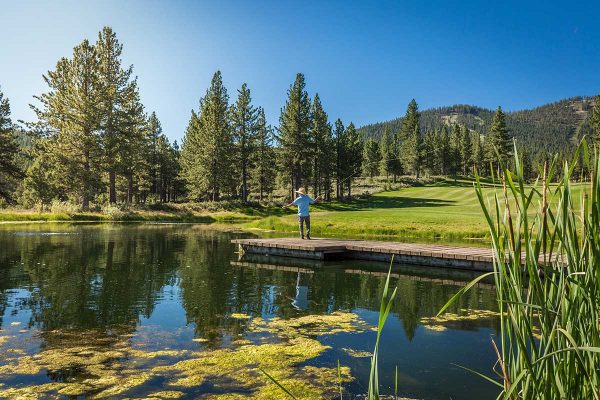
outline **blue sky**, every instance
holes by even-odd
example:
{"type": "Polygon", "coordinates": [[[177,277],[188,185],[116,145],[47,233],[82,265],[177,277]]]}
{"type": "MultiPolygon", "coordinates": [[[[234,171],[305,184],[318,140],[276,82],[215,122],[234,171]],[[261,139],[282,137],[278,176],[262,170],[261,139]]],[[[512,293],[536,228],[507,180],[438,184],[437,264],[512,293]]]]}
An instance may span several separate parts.
{"type": "Polygon", "coordinates": [[[124,46],[124,62],[134,65],[134,72],[139,78],[142,99],[148,111],[156,111],[165,132],[172,140],[182,138],[192,107],[196,110],[215,70],[221,70],[232,101],[242,83],[248,82],[255,104],[265,108],[270,123],[276,125],[287,91],[297,72],[305,73],[310,96],[318,92],[332,122],[337,118],[360,125],[391,119],[403,114],[410,99],[414,97],[422,109],[459,103],[473,104],[491,108],[501,105],[508,110],[528,108],[571,96],[600,93],[600,2],[506,1],[397,1],[393,2],[311,1],[66,1],[0,1],[0,86],[10,100],[14,119],[32,120],[33,115],[28,106],[33,96],[46,90],[41,75],[53,68],[60,57],[69,56],[73,47],[86,37],[93,40],[104,25],[112,26],[124,46]]]}

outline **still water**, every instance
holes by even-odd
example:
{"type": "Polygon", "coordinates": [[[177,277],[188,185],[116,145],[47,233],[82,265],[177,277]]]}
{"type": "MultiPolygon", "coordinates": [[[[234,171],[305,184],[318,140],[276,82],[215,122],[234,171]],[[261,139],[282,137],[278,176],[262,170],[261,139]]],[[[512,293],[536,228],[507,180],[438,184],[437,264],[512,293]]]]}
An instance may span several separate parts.
{"type": "MultiPolygon", "coordinates": [[[[367,393],[371,349],[374,343],[380,299],[385,280],[385,265],[361,262],[295,263],[279,259],[240,258],[230,240],[251,235],[196,225],[146,224],[32,224],[0,226],[0,397],[11,398],[197,398],[205,399],[282,398],[286,396],[259,371],[261,367],[302,398],[339,398],[337,365],[339,360],[344,399],[367,393]]],[[[440,308],[472,275],[400,266],[394,268],[393,285],[398,285],[398,295],[384,330],[379,363],[382,393],[392,394],[397,366],[399,395],[409,398],[440,399],[482,399],[495,397],[495,386],[455,365],[461,365],[490,375],[495,359],[490,339],[498,333],[493,287],[484,284],[465,295],[444,320],[432,319],[440,308]]]]}

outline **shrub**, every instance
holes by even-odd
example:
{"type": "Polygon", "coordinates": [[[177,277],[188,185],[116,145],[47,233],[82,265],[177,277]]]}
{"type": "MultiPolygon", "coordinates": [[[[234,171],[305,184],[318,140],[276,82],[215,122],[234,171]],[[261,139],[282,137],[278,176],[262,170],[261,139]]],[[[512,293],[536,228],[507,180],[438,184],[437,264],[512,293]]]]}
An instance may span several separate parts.
{"type": "Polygon", "coordinates": [[[79,212],[79,207],[76,205],[67,201],[53,200],[51,204],[50,211],[55,214],[64,214],[71,215],[79,212]]]}

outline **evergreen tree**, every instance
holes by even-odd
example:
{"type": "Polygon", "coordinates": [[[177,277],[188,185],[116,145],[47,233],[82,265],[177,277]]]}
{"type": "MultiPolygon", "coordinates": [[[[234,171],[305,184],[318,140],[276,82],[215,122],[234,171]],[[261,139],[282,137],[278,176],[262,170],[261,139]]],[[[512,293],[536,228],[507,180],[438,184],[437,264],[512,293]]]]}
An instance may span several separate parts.
{"type": "Polygon", "coordinates": [[[458,124],[454,124],[452,130],[450,134],[449,143],[449,154],[448,158],[449,174],[456,179],[458,173],[460,173],[462,164],[460,146],[461,148],[461,139],[462,135],[461,130],[458,124]]]}
{"type": "Polygon", "coordinates": [[[471,135],[469,130],[466,126],[463,126],[460,132],[461,135],[460,140],[459,148],[462,176],[468,176],[471,163],[472,150],[471,135]]]}
{"type": "Polygon", "coordinates": [[[363,163],[362,169],[364,174],[370,177],[371,179],[377,175],[381,161],[381,157],[379,149],[379,145],[371,138],[364,143],[363,155],[362,159],[363,163]]]}
{"type": "Polygon", "coordinates": [[[380,170],[381,174],[385,175],[388,181],[390,175],[394,174],[394,160],[396,157],[394,150],[393,137],[390,133],[387,127],[384,130],[383,135],[380,142],[380,156],[381,154],[380,170]]]}
{"type": "Polygon", "coordinates": [[[420,130],[420,119],[417,102],[413,99],[409,104],[404,119],[403,117],[402,127],[400,133],[400,157],[402,162],[402,166],[405,171],[413,173],[418,179],[422,153],[422,138],[420,130]]]}
{"type": "Polygon", "coordinates": [[[146,144],[146,162],[148,169],[147,179],[148,179],[150,186],[148,191],[153,194],[159,194],[160,190],[160,182],[159,171],[161,164],[160,153],[161,151],[160,146],[164,145],[163,140],[162,126],[156,114],[156,112],[152,111],[149,116],[145,131],[144,140],[146,144]]]}
{"type": "Polygon", "coordinates": [[[363,145],[360,136],[352,122],[351,122],[346,129],[345,136],[345,148],[344,153],[346,156],[344,162],[344,183],[346,184],[348,191],[348,197],[351,197],[352,182],[354,177],[361,173],[362,161],[362,153],[363,145]]]}
{"type": "Polygon", "coordinates": [[[139,202],[144,200],[150,190],[152,183],[152,174],[156,171],[153,162],[155,158],[154,148],[155,144],[154,138],[156,131],[161,130],[157,118],[151,124],[145,113],[144,108],[140,101],[137,85],[134,83],[122,97],[117,126],[119,141],[113,162],[118,166],[118,171],[122,176],[121,190],[124,201],[130,204],[135,200],[139,202]]]}
{"type": "Polygon", "coordinates": [[[497,153],[503,162],[507,161],[510,154],[512,146],[509,132],[506,126],[505,115],[499,106],[493,118],[492,125],[485,141],[485,156],[486,162],[497,163],[498,158],[497,153]]]}
{"type": "Polygon", "coordinates": [[[402,150],[402,143],[400,137],[402,133],[398,132],[394,134],[392,139],[391,152],[393,156],[390,160],[391,164],[391,170],[393,177],[393,182],[396,183],[397,181],[397,177],[403,174],[404,172],[403,166],[401,148],[402,150]]]}
{"type": "Polygon", "coordinates": [[[424,134],[423,145],[423,156],[422,165],[425,170],[431,175],[435,175],[440,173],[438,169],[438,165],[439,163],[436,157],[436,153],[437,147],[436,139],[437,139],[435,131],[428,131],[424,134]]]}
{"type": "Polygon", "coordinates": [[[116,176],[118,172],[123,170],[126,166],[117,164],[116,159],[126,161],[128,154],[124,153],[128,150],[122,146],[127,141],[124,137],[130,132],[119,128],[120,114],[123,110],[124,96],[128,95],[127,91],[136,90],[135,83],[130,81],[133,66],[123,70],[121,57],[123,46],[119,42],[111,27],[104,27],[99,34],[95,47],[99,58],[98,67],[98,72],[101,89],[101,141],[104,153],[103,166],[108,173],[109,179],[109,203],[116,203],[117,199],[116,188],[116,176]]]}
{"type": "Polygon", "coordinates": [[[251,95],[246,83],[238,90],[238,98],[235,104],[231,105],[230,115],[232,134],[235,147],[235,161],[241,177],[241,200],[246,203],[248,199],[248,186],[249,172],[251,168],[250,162],[254,144],[258,129],[257,121],[258,119],[258,111],[251,103],[251,95]]]}
{"type": "Polygon", "coordinates": [[[311,166],[309,133],[311,126],[311,103],[305,88],[305,79],[303,74],[298,73],[296,77],[295,81],[288,91],[288,98],[281,112],[279,130],[279,161],[282,171],[286,178],[290,180],[290,196],[293,197],[293,191],[299,188],[309,177],[311,166]]]}
{"type": "Polygon", "coordinates": [[[17,156],[19,151],[19,146],[15,139],[13,125],[10,116],[10,106],[9,102],[0,89],[0,197],[8,201],[13,201],[11,193],[17,180],[23,176],[22,172],[17,160],[17,156]]]}
{"type": "Polygon", "coordinates": [[[258,107],[257,129],[257,133],[255,137],[254,150],[251,155],[253,169],[251,174],[255,189],[258,192],[260,201],[264,200],[264,196],[271,193],[274,189],[274,184],[276,172],[273,161],[275,158],[275,152],[273,148],[273,134],[271,126],[267,126],[264,110],[258,107]]]}
{"type": "Polygon", "coordinates": [[[473,173],[479,174],[485,172],[482,170],[483,164],[483,160],[484,154],[481,140],[479,132],[475,131],[472,133],[471,144],[471,154],[470,161],[473,168],[473,173]]]}
{"type": "Polygon", "coordinates": [[[59,190],[54,184],[57,180],[53,175],[57,170],[56,166],[52,164],[51,152],[47,148],[53,145],[54,139],[42,139],[40,138],[33,147],[32,156],[32,161],[26,172],[21,189],[20,203],[28,207],[39,206],[42,212],[48,208],[53,200],[59,195],[59,190]]]}
{"type": "Polygon", "coordinates": [[[34,108],[42,125],[46,127],[51,135],[57,135],[56,145],[52,149],[53,155],[57,161],[55,165],[59,166],[58,179],[62,180],[62,187],[66,189],[71,198],[80,200],[83,211],[89,209],[89,204],[95,193],[98,193],[101,186],[100,176],[102,163],[102,156],[99,133],[102,119],[103,90],[99,74],[99,62],[96,49],[86,40],[74,48],[72,60],[64,58],[58,61],[55,71],[51,71],[44,78],[50,90],[36,98],[42,103],[42,109],[34,108]]]}
{"type": "Polygon", "coordinates": [[[592,128],[593,136],[592,140],[596,143],[600,143],[600,94],[594,98],[595,104],[592,110],[590,120],[590,124],[592,128]]]}
{"type": "Polygon", "coordinates": [[[344,166],[346,158],[346,150],[345,146],[346,138],[346,131],[342,121],[338,118],[335,123],[335,127],[333,133],[334,140],[335,144],[335,157],[336,159],[335,164],[336,194],[336,198],[340,199],[343,195],[344,166]]]}
{"type": "Polygon", "coordinates": [[[328,117],[323,108],[318,94],[316,94],[312,103],[312,112],[311,110],[312,122],[310,132],[310,139],[312,150],[312,176],[314,192],[316,196],[322,195],[328,198],[331,189],[332,179],[331,171],[333,168],[334,156],[333,158],[334,144],[331,127],[328,121],[328,117]]]}
{"type": "Polygon", "coordinates": [[[436,135],[437,138],[436,157],[438,161],[438,171],[443,175],[447,175],[451,173],[451,166],[452,158],[450,142],[450,137],[447,128],[444,126],[442,126],[439,131],[436,135]]]}
{"type": "Polygon", "coordinates": [[[179,172],[178,155],[174,148],[171,145],[167,137],[163,134],[161,134],[158,139],[157,144],[157,190],[160,202],[165,202],[173,200],[175,196],[174,189],[175,180],[179,172]]]}
{"type": "Polygon", "coordinates": [[[233,178],[232,173],[233,144],[228,117],[228,95],[222,81],[221,72],[217,71],[213,76],[210,88],[200,102],[200,109],[197,115],[193,113],[184,140],[182,152],[182,174],[186,181],[187,188],[191,196],[196,199],[207,197],[214,201],[219,200],[222,193],[232,189],[233,178]]]}

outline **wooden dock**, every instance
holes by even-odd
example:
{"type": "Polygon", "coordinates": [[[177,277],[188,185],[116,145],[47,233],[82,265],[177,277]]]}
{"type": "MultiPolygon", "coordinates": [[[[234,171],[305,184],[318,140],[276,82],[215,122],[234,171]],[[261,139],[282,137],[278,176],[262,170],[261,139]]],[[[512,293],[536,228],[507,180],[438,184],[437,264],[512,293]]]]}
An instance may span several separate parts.
{"type": "Polygon", "coordinates": [[[392,257],[398,263],[449,268],[463,269],[475,271],[493,271],[493,254],[491,249],[487,248],[462,247],[431,244],[420,244],[356,240],[322,239],[303,240],[296,238],[275,238],[273,239],[236,239],[231,242],[239,245],[241,253],[248,253],[269,256],[279,256],[318,260],[345,259],[351,259],[381,261],[391,261],[392,257]]]}

